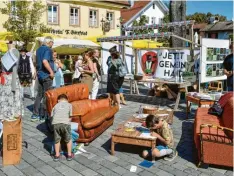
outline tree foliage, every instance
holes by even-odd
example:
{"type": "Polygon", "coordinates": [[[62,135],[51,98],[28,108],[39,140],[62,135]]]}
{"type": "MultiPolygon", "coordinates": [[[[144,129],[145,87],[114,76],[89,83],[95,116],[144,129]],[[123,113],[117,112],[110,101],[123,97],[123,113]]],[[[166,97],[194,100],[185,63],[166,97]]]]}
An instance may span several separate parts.
{"type": "Polygon", "coordinates": [[[0,8],[1,13],[9,16],[9,18],[3,25],[3,27],[13,34],[13,40],[17,41],[21,41],[25,43],[26,46],[29,42],[30,42],[34,41],[36,37],[41,36],[42,34],[40,30],[41,28],[45,28],[45,26],[41,23],[40,22],[41,15],[45,10],[46,9],[44,5],[43,5],[41,1],[9,1],[4,3],[7,5],[3,8],[0,8]]]}
{"type": "Polygon", "coordinates": [[[209,12],[207,13],[200,13],[196,12],[196,13],[189,15],[187,15],[186,19],[189,20],[195,20],[196,23],[209,23],[210,16],[211,17],[218,17],[219,19],[219,21],[225,21],[227,20],[226,16],[223,16],[219,14],[213,14],[209,12]]]}
{"type": "MultiPolygon", "coordinates": [[[[147,16],[146,15],[142,15],[139,20],[140,21],[135,20],[134,22],[133,20],[133,25],[131,26],[144,26],[148,24],[149,20],[147,16]]],[[[148,34],[154,31],[151,29],[137,29],[139,30],[134,30],[133,33],[137,35],[140,34],[148,34]]]]}

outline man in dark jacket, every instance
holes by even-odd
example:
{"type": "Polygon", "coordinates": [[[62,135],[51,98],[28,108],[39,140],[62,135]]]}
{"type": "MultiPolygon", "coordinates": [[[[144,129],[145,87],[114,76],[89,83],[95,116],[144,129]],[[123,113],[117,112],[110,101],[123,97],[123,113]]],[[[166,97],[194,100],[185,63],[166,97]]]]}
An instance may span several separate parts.
{"type": "Polygon", "coordinates": [[[225,58],[223,63],[224,73],[227,77],[227,90],[229,91],[233,91],[233,69],[234,71],[233,64],[233,41],[230,46],[231,54],[230,54],[225,58]]]}

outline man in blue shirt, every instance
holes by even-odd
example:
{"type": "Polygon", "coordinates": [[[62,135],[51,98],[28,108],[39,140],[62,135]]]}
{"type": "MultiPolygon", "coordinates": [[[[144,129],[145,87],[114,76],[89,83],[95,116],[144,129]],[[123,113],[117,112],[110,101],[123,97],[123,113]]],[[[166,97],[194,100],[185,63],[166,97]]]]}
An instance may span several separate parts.
{"type": "Polygon", "coordinates": [[[229,91],[233,91],[233,69],[234,71],[233,64],[233,41],[230,46],[231,54],[229,55],[225,58],[223,63],[224,73],[227,77],[227,90],[229,91]]]}
{"type": "MultiPolygon", "coordinates": [[[[52,88],[53,79],[54,77],[54,72],[53,67],[54,69],[54,63],[52,53],[53,39],[50,37],[45,37],[45,38],[41,47],[38,48],[36,52],[36,62],[37,76],[39,84],[42,90],[42,93],[38,93],[36,99],[34,103],[33,116],[32,114],[31,120],[34,121],[40,120],[40,118],[39,113],[41,100],[44,98],[44,95],[46,91],[52,88]]],[[[45,108],[45,101],[43,101],[43,105],[45,108]]],[[[45,109],[44,111],[44,117],[45,115],[45,109]]]]}

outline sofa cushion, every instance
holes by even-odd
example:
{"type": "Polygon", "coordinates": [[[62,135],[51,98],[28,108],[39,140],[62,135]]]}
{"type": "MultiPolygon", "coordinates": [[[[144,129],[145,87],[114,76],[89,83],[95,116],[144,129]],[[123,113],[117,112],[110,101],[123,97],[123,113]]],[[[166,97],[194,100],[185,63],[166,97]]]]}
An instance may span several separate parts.
{"type": "MultiPolygon", "coordinates": [[[[221,117],[224,127],[228,128],[233,129],[233,97],[231,97],[231,99],[230,97],[224,107],[223,111],[222,118],[221,117]]],[[[227,131],[225,131],[230,138],[233,138],[233,132],[227,131]]]]}
{"type": "Polygon", "coordinates": [[[110,100],[108,97],[107,99],[103,99],[93,100],[91,102],[91,111],[95,110],[99,108],[110,107],[110,100]]]}
{"type": "Polygon", "coordinates": [[[97,126],[101,125],[104,121],[110,118],[113,118],[114,114],[117,112],[116,109],[117,108],[109,107],[105,107],[103,108],[99,108],[90,112],[84,116],[81,117],[81,121],[83,128],[89,129],[94,128],[97,126]]]}
{"type": "Polygon", "coordinates": [[[81,116],[79,115],[83,116],[90,112],[91,108],[91,100],[87,99],[86,100],[82,100],[71,102],[73,110],[72,108],[72,116],[81,116]]]}
{"type": "Polygon", "coordinates": [[[80,100],[88,99],[89,95],[89,93],[88,86],[85,84],[75,84],[67,86],[66,86],[50,90],[47,91],[45,95],[46,95],[47,103],[47,110],[50,115],[53,108],[57,103],[57,99],[59,95],[64,94],[66,94],[68,97],[68,101],[71,102],[75,101],[80,100]]]}

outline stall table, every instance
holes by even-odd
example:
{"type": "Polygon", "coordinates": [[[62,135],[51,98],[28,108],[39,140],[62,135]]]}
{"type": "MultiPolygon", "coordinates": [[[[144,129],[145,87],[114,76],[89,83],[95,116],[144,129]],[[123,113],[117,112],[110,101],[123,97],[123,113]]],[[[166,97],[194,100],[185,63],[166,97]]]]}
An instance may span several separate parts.
{"type": "Polygon", "coordinates": [[[182,82],[177,82],[167,81],[159,79],[151,79],[135,80],[131,78],[127,78],[128,81],[129,79],[130,85],[130,94],[133,94],[133,86],[136,91],[136,94],[139,95],[138,83],[148,83],[153,84],[150,86],[153,87],[152,85],[155,84],[159,85],[160,87],[164,84],[173,85],[177,85],[179,89],[179,91],[177,95],[176,102],[174,107],[174,111],[176,111],[178,109],[179,101],[180,103],[181,90],[185,89],[186,93],[188,92],[188,86],[191,86],[191,82],[186,81],[182,82]]]}

